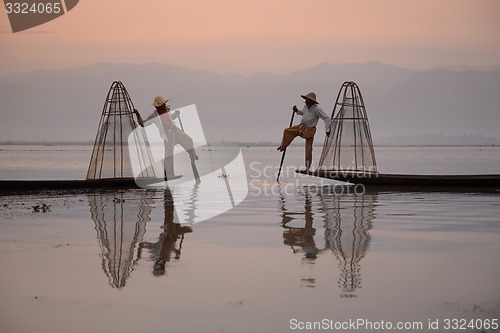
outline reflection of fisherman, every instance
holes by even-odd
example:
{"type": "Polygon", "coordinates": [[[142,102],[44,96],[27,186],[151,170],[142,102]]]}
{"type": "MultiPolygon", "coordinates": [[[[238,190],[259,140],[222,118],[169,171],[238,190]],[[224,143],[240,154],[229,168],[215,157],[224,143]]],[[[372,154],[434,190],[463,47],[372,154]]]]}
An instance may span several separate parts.
{"type": "Polygon", "coordinates": [[[192,232],[192,228],[188,226],[182,226],[178,223],[174,223],[174,204],[171,195],[166,193],[164,204],[164,223],[163,227],[164,231],[160,236],[160,243],[161,245],[158,257],[155,262],[153,272],[154,275],[164,275],[166,262],[170,262],[172,259],[172,251],[174,254],[174,260],[179,260],[181,253],[182,242],[184,238],[184,234],[192,232]],[[179,248],[176,247],[176,243],[181,237],[179,248]]]}
{"type": "Polygon", "coordinates": [[[152,104],[157,109],[144,120],[143,120],[138,110],[134,109],[134,112],[138,119],[139,124],[143,127],[149,120],[153,121],[158,128],[161,136],[164,141],[165,152],[164,165],[165,178],[170,179],[175,176],[173,156],[174,152],[174,146],[179,143],[188,153],[192,162],[198,159],[193,144],[193,139],[181,129],[176,126],[173,120],[177,118],[180,112],[178,110],[171,114],[170,113],[170,106],[165,104],[169,101],[160,96],[157,96],[152,104]]]}
{"type": "Polygon", "coordinates": [[[311,210],[311,203],[310,199],[306,199],[305,210],[304,214],[305,222],[304,227],[300,228],[296,227],[288,227],[286,224],[293,220],[292,213],[286,213],[284,210],[282,217],[282,225],[285,229],[283,232],[284,245],[290,245],[296,253],[294,246],[299,246],[305,254],[305,258],[313,260],[317,258],[317,254],[321,251],[316,246],[314,238],[316,230],[313,226],[313,214],[311,210]]]}
{"type": "Polygon", "coordinates": [[[301,228],[288,227],[284,226],[285,230],[283,233],[284,244],[289,245],[293,248],[295,253],[294,246],[299,246],[305,254],[306,259],[316,259],[319,252],[318,248],[316,246],[314,239],[316,229],[312,227],[312,223],[306,222],[305,227],[301,228]]]}
{"type": "MultiPolygon", "coordinates": [[[[306,267],[312,268],[316,261],[317,255],[321,252],[317,247],[314,238],[316,230],[313,226],[313,215],[310,197],[306,197],[304,217],[305,221],[304,227],[291,227],[286,225],[294,219],[293,215],[302,215],[302,213],[292,213],[288,212],[287,213],[283,205],[282,222],[284,244],[290,246],[295,254],[299,251],[293,246],[299,246],[304,254],[304,256],[301,263],[306,265],[306,267]]],[[[310,275],[309,277],[301,277],[301,286],[310,287],[315,287],[315,277],[310,275]]]]}

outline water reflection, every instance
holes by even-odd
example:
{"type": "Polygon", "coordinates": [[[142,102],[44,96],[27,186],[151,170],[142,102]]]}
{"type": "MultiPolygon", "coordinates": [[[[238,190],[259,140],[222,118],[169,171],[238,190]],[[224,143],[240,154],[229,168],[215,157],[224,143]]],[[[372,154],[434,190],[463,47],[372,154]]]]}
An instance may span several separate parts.
{"type": "MultiPolygon", "coordinates": [[[[139,257],[141,257],[144,249],[148,250],[153,261],[154,261],[153,272],[155,276],[165,275],[166,271],[166,263],[180,259],[185,234],[192,232],[192,227],[188,225],[182,225],[174,221],[179,221],[175,216],[174,202],[173,197],[169,189],[165,189],[164,194],[163,206],[164,208],[164,218],[163,231],[160,235],[158,241],[154,243],[148,242],[141,242],[139,246],[139,257]]],[[[187,215],[194,215],[194,210],[187,215]]]]}
{"type": "Polygon", "coordinates": [[[185,234],[192,232],[192,226],[188,223],[194,223],[197,216],[197,204],[198,184],[194,184],[190,191],[185,190],[175,197],[183,209],[178,211],[184,215],[179,218],[174,207],[174,197],[170,189],[158,190],[140,190],[116,192],[97,192],[88,194],[91,217],[94,222],[98,240],[101,250],[102,268],[107,277],[111,286],[115,288],[123,288],[133,269],[136,262],[143,257],[143,252],[147,251],[154,263],[152,271],[155,276],[165,275],[167,263],[180,259],[185,234]],[[159,193],[162,198],[163,204],[163,231],[159,236],[157,242],[142,241],[146,231],[146,223],[151,220],[151,212],[159,193]],[[184,224],[179,223],[180,219],[184,224]]]}
{"type": "Polygon", "coordinates": [[[374,209],[376,201],[376,194],[354,194],[347,196],[334,196],[331,198],[319,197],[325,210],[325,247],[331,250],[339,261],[340,277],[337,284],[342,291],[341,297],[356,297],[355,291],[361,287],[361,269],[360,262],[366,255],[368,251],[371,239],[369,231],[372,229],[372,223],[374,216],[374,209]]]}
{"type": "MultiPolygon", "coordinates": [[[[311,196],[307,194],[304,197],[304,212],[291,212],[286,210],[284,198],[282,196],[282,227],[284,228],[283,235],[283,240],[284,244],[290,246],[294,254],[295,253],[303,252],[304,256],[302,260],[302,265],[307,267],[312,270],[317,256],[321,251],[317,248],[314,238],[316,230],[313,226],[314,219],[314,215],[312,211],[312,203],[311,196]],[[304,226],[302,227],[288,226],[287,224],[291,222],[295,219],[300,219],[304,217],[304,226]]],[[[315,281],[315,277],[306,277],[301,279],[301,286],[314,287],[315,281]]]]}
{"type": "Polygon", "coordinates": [[[124,287],[129,276],[137,259],[134,259],[134,253],[137,245],[141,242],[146,230],[146,222],[150,221],[150,217],[153,201],[154,191],[148,191],[115,192],[99,192],[88,194],[89,206],[90,204],[91,217],[95,224],[95,228],[101,250],[102,268],[108,278],[110,285],[115,288],[120,288],[124,287]]]}
{"type": "Polygon", "coordinates": [[[371,238],[369,231],[372,229],[372,224],[377,197],[376,193],[354,193],[334,191],[328,191],[328,188],[300,191],[295,199],[304,200],[304,210],[298,211],[287,210],[285,197],[281,197],[280,203],[281,207],[283,234],[284,244],[290,246],[294,253],[304,253],[301,263],[308,271],[307,276],[301,278],[301,287],[315,287],[314,266],[318,257],[326,252],[331,252],[337,257],[340,276],[338,280],[338,286],[341,290],[341,297],[357,297],[356,292],[361,286],[361,261],[367,254],[371,238]],[[324,232],[324,247],[319,249],[315,238],[316,234],[315,221],[323,224],[324,232]],[[318,212],[313,211],[313,207],[320,207],[318,212]]]}

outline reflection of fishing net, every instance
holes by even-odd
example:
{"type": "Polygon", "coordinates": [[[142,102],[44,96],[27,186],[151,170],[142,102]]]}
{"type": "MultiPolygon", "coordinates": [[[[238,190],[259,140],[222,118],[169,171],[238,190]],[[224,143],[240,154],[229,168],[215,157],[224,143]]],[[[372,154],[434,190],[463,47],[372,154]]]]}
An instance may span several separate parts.
{"type": "Polygon", "coordinates": [[[364,195],[344,196],[337,196],[333,197],[333,214],[328,216],[325,221],[325,233],[326,247],[331,249],[339,261],[340,275],[338,284],[342,291],[341,297],[356,297],[355,293],[361,286],[361,267],[360,263],[367,253],[371,239],[370,232],[374,215],[375,197],[369,194],[364,195]]]}
{"type": "MultiPolygon", "coordinates": [[[[91,179],[134,177],[129,152],[129,142],[133,143],[134,153],[134,157],[141,166],[152,166],[152,157],[147,140],[146,136],[142,128],[138,131],[134,131],[137,127],[133,115],[133,102],[121,81],[114,81],[110,88],[103,109],[86,178],[91,179]]],[[[149,177],[154,177],[153,169],[144,167],[142,176],[149,177]]]]}
{"type": "Polygon", "coordinates": [[[338,94],[337,99],[332,112],[331,135],[326,138],[319,163],[318,169],[340,171],[377,172],[376,160],[367,116],[363,99],[360,91],[357,85],[353,82],[345,82],[342,86],[338,94]]]}
{"type": "Polygon", "coordinates": [[[102,267],[109,280],[110,285],[116,288],[120,288],[124,287],[131,272],[133,270],[135,249],[142,240],[146,230],[146,224],[150,219],[150,215],[154,192],[150,191],[136,191],[138,192],[116,193],[97,193],[89,194],[89,202],[92,220],[94,221],[101,250],[102,267]]]}

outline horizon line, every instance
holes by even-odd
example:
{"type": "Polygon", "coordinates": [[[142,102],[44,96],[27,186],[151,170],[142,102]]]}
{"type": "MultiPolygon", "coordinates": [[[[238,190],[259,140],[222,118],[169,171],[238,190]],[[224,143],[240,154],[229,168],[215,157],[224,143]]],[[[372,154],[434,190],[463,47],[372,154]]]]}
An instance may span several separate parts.
{"type": "Polygon", "coordinates": [[[75,70],[87,68],[100,65],[115,65],[144,66],[156,65],[159,66],[170,66],[188,70],[209,72],[221,75],[238,75],[248,77],[265,74],[279,76],[284,76],[318,67],[324,65],[338,66],[347,65],[364,65],[375,64],[394,67],[419,72],[443,69],[453,71],[475,70],[482,71],[500,71],[500,63],[494,63],[486,65],[471,65],[467,64],[451,65],[435,65],[419,68],[415,68],[394,64],[381,62],[374,60],[363,62],[344,62],[334,63],[326,61],[309,66],[287,71],[283,73],[264,71],[256,71],[250,74],[245,74],[237,72],[221,72],[213,69],[203,68],[189,67],[168,63],[149,62],[143,63],[117,62],[97,62],[85,65],[71,67],[66,66],[55,68],[37,68],[24,71],[20,71],[0,73],[0,78],[6,76],[31,73],[41,71],[52,71],[75,70]]]}

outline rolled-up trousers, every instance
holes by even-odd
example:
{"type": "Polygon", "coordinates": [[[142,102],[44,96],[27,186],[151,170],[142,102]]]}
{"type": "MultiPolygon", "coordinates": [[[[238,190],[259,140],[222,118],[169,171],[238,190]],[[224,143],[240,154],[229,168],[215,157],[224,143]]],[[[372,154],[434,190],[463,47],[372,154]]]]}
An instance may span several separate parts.
{"type": "Polygon", "coordinates": [[[281,140],[280,150],[282,151],[287,148],[296,137],[299,136],[305,139],[305,164],[306,168],[310,168],[312,161],[312,155],[314,136],[316,131],[316,127],[307,127],[303,124],[299,124],[285,129],[283,135],[282,142],[281,140]]]}
{"type": "Polygon", "coordinates": [[[192,138],[184,132],[179,128],[173,125],[167,134],[167,140],[164,141],[165,154],[164,161],[164,166],[165,174],[167,177],[172,177],[174,174],[174,146],[179,143],[189,154],[191,159],[193,160],[195,153],[193,142],[192,138]]]}

